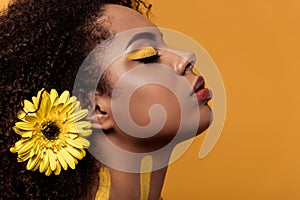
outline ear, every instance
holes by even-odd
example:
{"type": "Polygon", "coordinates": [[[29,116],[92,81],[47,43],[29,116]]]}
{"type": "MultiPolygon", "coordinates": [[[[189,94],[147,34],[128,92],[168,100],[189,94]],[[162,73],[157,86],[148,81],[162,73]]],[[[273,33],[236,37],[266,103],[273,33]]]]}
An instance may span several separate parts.
{"type": "Polygon", "coordinates": [[[96,117],[100,126],[103,130],[109,130],[114,128],[115,126],[115,124],[112,116],[111,103],[110,98],[108,97],[103,96],[95,95],[95,111],[96,117]]]}

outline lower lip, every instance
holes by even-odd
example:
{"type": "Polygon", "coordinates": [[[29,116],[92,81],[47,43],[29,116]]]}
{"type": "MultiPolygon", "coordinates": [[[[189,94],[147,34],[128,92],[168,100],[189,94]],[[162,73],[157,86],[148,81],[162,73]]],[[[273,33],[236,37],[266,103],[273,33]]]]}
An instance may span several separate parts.
{"type": "Polygon", "coordinates": [[[197,98],[197,99],[202,101],[206,100],[210,100],[212,97],[212,91],[207,88],[203,88],[205,89],[202,89],[198,91],[194,94],[197,98]]]}

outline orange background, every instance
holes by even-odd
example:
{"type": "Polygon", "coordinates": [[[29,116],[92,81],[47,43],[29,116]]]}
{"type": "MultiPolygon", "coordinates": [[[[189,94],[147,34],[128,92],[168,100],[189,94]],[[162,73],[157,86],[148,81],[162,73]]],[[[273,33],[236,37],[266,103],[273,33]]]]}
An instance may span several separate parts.
{"type": "MultiPolygon", "coordinates": [[[[299,75],[300,71],[300,2],[295,0],[263,0],[242,1],[236,0],[219,1],[187,0],[152,0],[153,6],[153,15],[152,20],[160,27],[169,28],[179,31],[197,40],[208,52],[212,57],[219,69],[225,85],[227,98],[227,114],[224,128],[221,137],[214,149],[206,158],[199,160],[198,155],[204,136],[199,137],[185,154],[169,168],[163,192],[164,200],[196,200],[200,199],[215,200],[300,200],[300,119],[298,115],[300,111],[300,92],[298,88],[300,81],[299,75]]],[[[2,6],[6,4],[7,0],[0,0],[2,6]]]]}
{"type": "Polygon", "coordinates": [[[241,1],[237,0],[217,1],[189,0],[185,1],[179,0],[152,0],[153,6],[153,21],[159,26],[177,30],[193,38],[205,48],[218,66],[224,82],[227,98],[227,114],[224,128],[218,143],[210,154],[202,160],[198,160],[198,153],[204,137],[197,138],[189,151],[169,168],[163,193],[163,197],[167,200],[197,199],[217,200],[300,200],[300,117],[300,91],[299,87],[300,77],[300,2],[295,0],[263,0],[241,1]]]}

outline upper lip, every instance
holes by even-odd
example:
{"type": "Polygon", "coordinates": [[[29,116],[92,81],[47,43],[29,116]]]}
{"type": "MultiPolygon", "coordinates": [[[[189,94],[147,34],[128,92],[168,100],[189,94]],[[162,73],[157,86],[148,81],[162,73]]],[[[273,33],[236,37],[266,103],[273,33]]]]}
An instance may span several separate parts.
{"type": "Polygon", "coordinates": [[[205,82],[203,77],[201,76],[199,76],[196,81],[193,87],[193,93],[195,93],[199,91],[200,90],[205,88],[205,82]]]}

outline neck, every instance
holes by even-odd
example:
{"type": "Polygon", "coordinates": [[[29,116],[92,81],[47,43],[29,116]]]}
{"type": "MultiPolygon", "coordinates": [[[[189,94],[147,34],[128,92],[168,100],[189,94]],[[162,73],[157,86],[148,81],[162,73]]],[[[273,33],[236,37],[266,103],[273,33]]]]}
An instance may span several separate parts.
{"type": "MultiPolygon", "coordinates": [[[[107,173],[100,173],[100,179],[98,184],[98,188],[96,193],[96,200],[120,200],[118,199],[127,200],[156,200],[160,199],[161,192],[168,166],[169,160],[173,147],[169,147],[158,153],[149,154],[141,159],[130,154],[123,154],[123,151],[121,152],[114,148],[110,148],[110,144],[104,143],[96,145],[100,148],[96,152],[103,152],[100,154],[93,154],[105,161],[107,161],[108,165],[101,163],[101,171],[107,173]],[[121,166],[125,168],[135,169],[134,172],[124,172],[111,167],[109,166],[121,166]],[[155,172],[151,170],[155,168],[155,172]],[[107,179],[104,177],[110,177],[107,179]]],[[[133,145],[128,145],[131,149],[121,146],[124,145],[120,142],[116,145],[130,152],[145,152],[145,146],[139,149],[139,148],[133,145]]],[[[147,149],[146,152],[152,152],[151,149],[147,149]]],[[[106,141],[100,139],[96,141],[106,141]]]]}
{"type": "MultiPolygon", "coordinates": [[[[124,200],[141,199],[140,194],[141,196],[141,178],[142,174],[140,173],[130,173],[118,171],[114,169],[110,168],[108,168],[110,173],[111,181],[110,196],[110,200],[117,200],[121,199],[124,200]]],[[[146,199],[152,200],[156,200],[160,199],[161,192],[165,177],[167,169],[167,167],[164,168],[156,171],[151,172],[151,178],[149,192],[149,197],[146,199]]]]}

